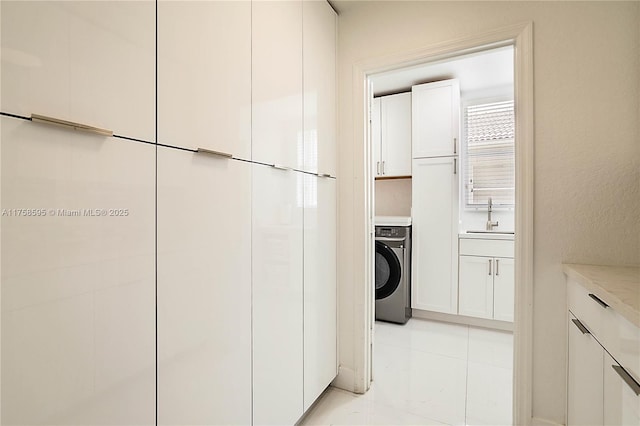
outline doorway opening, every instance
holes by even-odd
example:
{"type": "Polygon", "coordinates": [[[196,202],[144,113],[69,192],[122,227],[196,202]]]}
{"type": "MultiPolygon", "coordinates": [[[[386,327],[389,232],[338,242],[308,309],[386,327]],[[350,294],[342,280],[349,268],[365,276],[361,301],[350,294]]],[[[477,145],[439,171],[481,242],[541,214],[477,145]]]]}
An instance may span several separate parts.
{"type": "MultiPolygon", "coordinates": [[[[484,231],[478,224],[484,225],[486,231],[489,222],[498,222],[500,230],[512,232],[514,261],[509,265],[499,254],[479,255],[491,260],[491,275],[495,274],[496,265],[504,276],[510,265],[513,268],[514,286],[513,307],[513,406],[512,417],[514,424],[529,424],[531,417],[532,259],[533,229],[533,112],[531,23],[511,27],[481,36],[387,57],[365,61],[357,65],[353,84],[361,87],[363,104],[356,108],[366,119],[369,102],[377,95],[395,95],[399,89],[390,87],[381,89],[384,78],[397,74],[410,73],[422,67],[437,67],[475,57],[501,52],[511,52],[513,84],[511,89],[514,120],[513,176],[512,205],[508,206],[502,190],[483,196],[485,182],[495,186],[496,182],[491,180],[484,182],[478,173],[469,181],[470,173],[479,167],[473,161],[473,153],[487,148],[470,146],[468,137],[461,155],[449,159],[456,173],[459,166],[463,176],[458,187],[456,202],[465,212],[454,220],[457,234],[468,231],[484,231]],[[487,220],[489,197],[494,204],[493,217],[487,220]],[[507,229],[510,222],[512,230],[507,229]]],[[[364,304],[355,307],[361,312],[364,347],[361,382],[363,390],[367,390],[375,378],[374,367],[375,288],[371,283],[375,282],[375,194],[378,189],[373,183],[380,181],[388,184],[397,177],[387,173],[388,179],[374,179],[394,168],[387,163],[378,165],[371,142],[372,134],[368,120],[363,120],[365,186],[363,190],[365,198],[365,229],[369,229],[364,240],[365,282],[368,288],[363,289],[364,304]]],[[[487,91],[479,88],[475,95],[462,100],[462,111],[468,116],[482,109],[509,107],[507,97],[502,93],[487,91]]],[[[457,311],[443,314],[435,309],[413,309],[424,318],[451,321],[451,316],[458,316],[459,300],[450,303],[457,311]],[[450,315],[445,318],[438,315],[450,315]]],[[[418,77],[411,87],[454,78],[442,69],[441,75],[418,77]]],[[[412,170],[412,178],[398,178],[412,181],[407,186],[413,188],[416,180],[416,171],[412,170]]],[[[454,273],[457,286],[459,266],[456,252],[454,273]]],[[[501,158],[493,158],[493,168],[501,158]]],[[[433,155],[440,160],[447,155],[433,155]]],[[[410,206],[409,217],[413,217],[410,206]]],[[[479,322],[480,327],[488,326],[479,322]]]]}
{"type": "Polygon", "coordinates": [[[371,141],[375,175],[374,183],[375,235],[375,319],[372,364],[372,390],[385,403],[393,405],[404,388],[411,414],[419,414],[427,419],[452,424],[509,424],[512,420],[513,320],[514,293],[513,254],[515,195],[515,141],[513,44],[439,61],[369,76],[371,91],[371,141]]]}

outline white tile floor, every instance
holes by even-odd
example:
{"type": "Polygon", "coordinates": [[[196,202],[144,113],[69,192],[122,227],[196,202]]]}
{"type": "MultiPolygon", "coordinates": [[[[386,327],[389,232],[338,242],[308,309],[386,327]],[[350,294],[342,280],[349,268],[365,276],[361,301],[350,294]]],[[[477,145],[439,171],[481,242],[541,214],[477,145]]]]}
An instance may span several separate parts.
{"type": "Polygon", "coordinates": [[[479,425],[511,425],[512,395],[512,333],[418,319],[412,319],[403,326],[376,321],[374,347],[374,381],[370,390],[364,395],[357,395],[334,388],[329,388],[302,422],[303,425],[479,425]]]}

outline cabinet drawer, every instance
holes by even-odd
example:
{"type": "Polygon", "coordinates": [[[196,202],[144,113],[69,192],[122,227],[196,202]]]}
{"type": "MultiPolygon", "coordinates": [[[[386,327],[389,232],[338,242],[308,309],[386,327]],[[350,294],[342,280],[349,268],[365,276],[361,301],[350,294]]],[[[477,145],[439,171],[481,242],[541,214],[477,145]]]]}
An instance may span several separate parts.
{"type": "Polygon", "coordinates": [[[609,353],[631,374],[640,382],[640,329],[617,313],[610,307],[603,307],[594,299],[590,295],[591,293],[576,281],[568,279],[568,303],[569,309],[589,330],[609,353]]]}
{"type": "Polygon", "coordinates": [[[601,335],[596,335],[600,342],[606,349],[621,365],[624,369],[634,377],[636,381],[640,382],[640,329],[617,313],[611,308],[603,309],[601,326],[602,330],[601,335]]]}
{"type": "Polygon", "coordinates": [[[459,239],[459,254],[464,255],[511,258],[514,258],[514,242],[509,240],[493,240],[471,239],[459,239]]]}
{"type": "Polygon", "coordinates": [[[568,308],[588,329],[599,341],[603,333],[603,329],[604,313],[605,309],[595,300],[589,296],[590,292],[578,283],[569,278],[567,287],[568,295],[568,308]]]}

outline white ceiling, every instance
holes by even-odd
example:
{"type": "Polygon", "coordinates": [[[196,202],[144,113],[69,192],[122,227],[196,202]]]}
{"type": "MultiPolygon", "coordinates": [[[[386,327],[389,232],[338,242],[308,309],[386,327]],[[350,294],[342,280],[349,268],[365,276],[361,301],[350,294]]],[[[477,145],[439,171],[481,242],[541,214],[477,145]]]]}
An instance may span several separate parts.
{"type": "Polygon", "coordinates": [[[460,90],[463,95],[466,93],[499,87],[513,86],[513,46],[507,46],[487,51],[459,57],[445,61],[415,66],[408,68],[373,75],[371,79],[375,96],[383,95],[405,91],[409,91],[413,85],[447,79],[455,78],[459,80],[460,90]]]}

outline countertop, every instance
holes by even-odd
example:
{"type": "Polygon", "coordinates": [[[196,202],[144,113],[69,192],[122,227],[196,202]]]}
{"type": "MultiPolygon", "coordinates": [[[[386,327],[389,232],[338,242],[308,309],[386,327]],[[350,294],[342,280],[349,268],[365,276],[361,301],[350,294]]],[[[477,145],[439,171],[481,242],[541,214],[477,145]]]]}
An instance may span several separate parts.
{"type": "Polygon", "coordinates": [[[511,234],[506,233],[492,232],[481,233],[459,232],[459,239],[473,239],[496,240],[509,240],[514,241],[514,233],[509,233],[511,234]]]}
{"type": "Polygon", "coordinates": [[[636,326],[640,328],[640,267],[607,266],[572,264],[563,264],[564,273],[601,299],[617,312],[636,326]]]}

